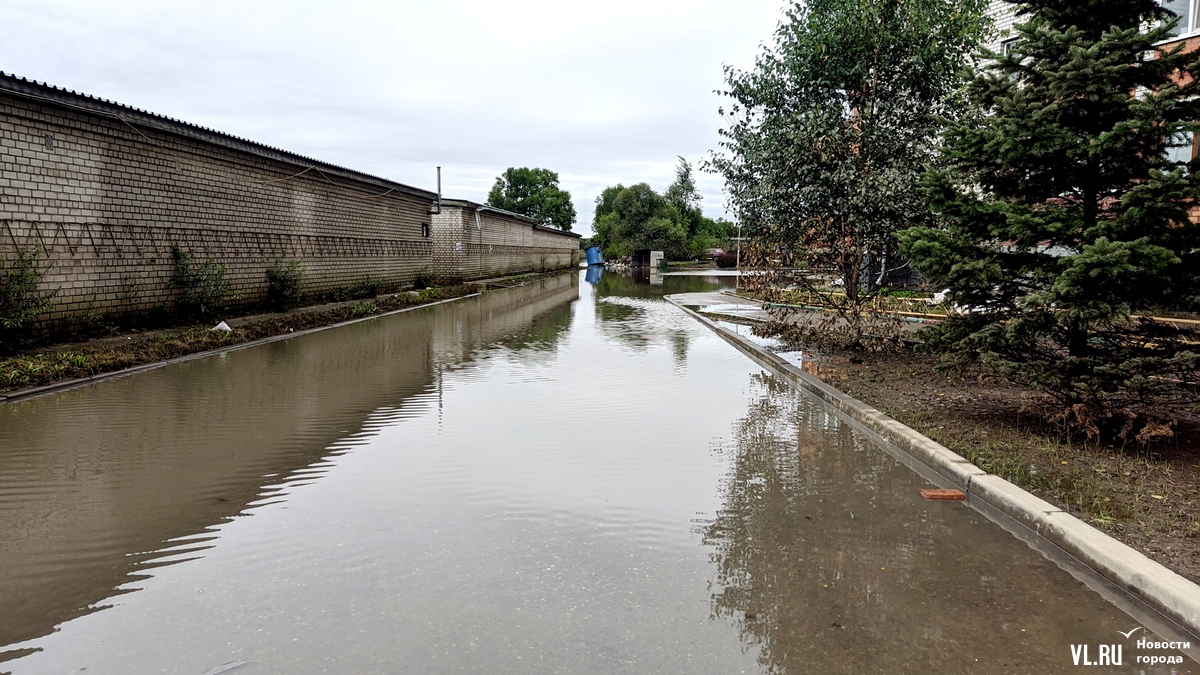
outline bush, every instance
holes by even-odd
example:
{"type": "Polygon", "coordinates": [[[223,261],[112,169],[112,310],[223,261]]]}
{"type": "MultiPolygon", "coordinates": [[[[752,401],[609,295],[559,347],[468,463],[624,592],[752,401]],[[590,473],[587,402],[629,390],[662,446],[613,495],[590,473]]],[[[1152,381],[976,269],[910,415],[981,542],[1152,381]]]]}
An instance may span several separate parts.
{"type": "Polygon", "coordinates": [[[10,352],[25,344],[29,337],[26,325],[49,308],[51,299],[57,295],[59,288],[46,292],[39,292],[38,287],[46,271],[38,269],[39,254],[36,249],[31,253],[18,249],[16,259],[6,263],[0,258],[0,353],[10,352]]]}
{"type": "Polygon", "coordinates": [[[421,289],[430,288],[434,286],[436,282],[436,275],[430,270],[423,270],[418,272],[414,280],[414,289],[421,289]]]}
{"type": "Polygon", "coordinates": [[[186,320],[196,320],[208,318],[215,312],[223,307],[223,303],[229,292],[229,284],[225,279],[226,267],[209,260],[198,262],[190,252],[177,244],[172,244],[172,255],[174,270],[171,286],[179,291],[175,304],[177,313],[186,320]]]}
{"type": "Polygon", "coordinates": [[[301,289],[304,270],[299,260],[291,260],[286,262],[280,257],[266,272],[268,283],[268,302],[270,306],[278,310],[285,310],[294,307],[300,303],[301,297],[301,289]]]}
{"type": "Polygon", "coordinates": [[[366,277],[352,284],[345,292],[349,299],[354,299],[373,298],[377,296],[382,292],[384,285],[384,281],[377,277],[366,277]]]}

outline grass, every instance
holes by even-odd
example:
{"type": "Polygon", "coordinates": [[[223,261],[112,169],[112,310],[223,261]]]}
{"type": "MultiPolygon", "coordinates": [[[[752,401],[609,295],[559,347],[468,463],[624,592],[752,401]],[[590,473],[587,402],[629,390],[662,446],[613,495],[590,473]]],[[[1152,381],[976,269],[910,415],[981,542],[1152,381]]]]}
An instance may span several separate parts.
{"type": "Polygon", "coordinates": [[[902,422],[960,455],[982,470],[1001,477],[1033,493],[1047,496],[1099,523],[1108,524],[1128,519],[1131,513],[1121,502],[1113,500],[1111,482],[1106,475],[1108,469],[1085,471],[1069,458],[1076,454],[1071,447],[1054,438],[1029,434],[1022,448],[1013,442],[976,437],[969,440],[944,433],[944,429],[931,423],[921,413],[907,413],[900,418],[902,422]]]}
{"type": "Polygon", "coordinates": [[[231,333],[215,332],[207,325],[140,336],[136,339],[85,346],[64,350],[19,355],[0,360],[0,393],[28,387],[41,386],[65,380],[86,377],[268,337],[332,324],[352,319],[462,296],[474,292],[473,288],[465,286],[427,288],[417,293],[404,293],[376,300],[367,300],[320,312],[310,312],[266,319],[237,328],[231,333]]]}
{"type": "Polygon", "coordinates": [[[987,472],[1001,477],[1102,527],[1135,526],[1146,532],[1167,535],[1200,536],[1200,519],[1195,515],[1193,487],[1175,484],[1171,465],[1145,452],[1133,453],[1119,452],[1032,433],[1016,434],[1021,440],[997,440],[978,435],[966,438],[950,434],[920,413],[907,413],[897,417],[904,423],[945,446],[987,472]]]}

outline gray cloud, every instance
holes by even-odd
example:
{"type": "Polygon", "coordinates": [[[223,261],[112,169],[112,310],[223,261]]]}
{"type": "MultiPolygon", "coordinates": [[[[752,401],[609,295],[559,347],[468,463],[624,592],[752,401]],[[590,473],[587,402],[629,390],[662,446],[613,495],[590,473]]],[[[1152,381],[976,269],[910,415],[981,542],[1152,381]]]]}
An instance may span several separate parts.
{"type": "MultiPolygon", "coordinates": [[[[0,70],[107,98],[431,190],[435,165],[443,165],[446,194],[481,201],[497,175],[509,166],[539,166],[558,171],[580,214],[579,231],[588,232],[594,198],[607,184],[646,182],[661,190],[671,181],[677,154],[695,162],[716,146],[723,63],[748,69],[761,43],[768,42],[783,9],[780,0],[610,0],[602,4],[542,0],[422,2],[226,0],[160,2],[147,0],[5,0],[7,38],[0,43],[0,70]]],[[[724,215],[720,180],[703,174],[698,180],[709,216],[724,215]]]]}

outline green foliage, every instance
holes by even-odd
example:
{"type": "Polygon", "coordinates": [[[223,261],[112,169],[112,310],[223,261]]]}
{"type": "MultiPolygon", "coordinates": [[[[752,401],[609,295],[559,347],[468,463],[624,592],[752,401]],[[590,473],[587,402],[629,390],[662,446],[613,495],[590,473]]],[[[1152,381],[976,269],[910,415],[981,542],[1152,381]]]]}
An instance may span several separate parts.
{"type": "Polygon", "coordinates": [[[426,269],[417,273],[414,280],[414,289],[420,290],[433,287],[436,282],[436,274],[431,270],[426,269]]]}
{"type": "Polygon", "coordinates": [[[175,302],[176,312],[186,320],[200,320],[209,318],[224,306],[224,302],[229,293],[229,284],[225,279],[226,267],[211,260],[198,262],[190,252],[173,242],[172,247],[173,273],[171,285],[178,293],[175,302]]]}
{"type": "Polygon", "coordinates": [[[357,281],[349,287],[343,292],[343,299],[356,299],[373,298],[381,294],[385,286],[384,280],[378,277],[368,276],[357,281]]]}
{"type": "Polygon", "coordinates": [[[49,309],[52,298],[56,296],[60,289],[44,292],[37,290],[45,273],[38,265],[40,255],[36,248],[31,253],[18,248],[15,258],[7,262],[0,258],[0,353],[8,353],[29,342],[29,324],[41,314],[49,309]]]}
{"type": "Polygon", "coordinates": [[[661,196],[644,182],[628,187],[620,184],[606,188],[597,198],[593,227],[595,234],[590,243],[602,247],[607,258],[617,258],[629,255],[638,250],[662,250],[668,260],[681,260],[699,257],[709,248],[725,246],[735,227],[726,221],[717,221],[704,217],[700,207],[701,197],[696,190],[691,165],[680,157],[675,180],[661,196]]]}
{"type": "Polygon", "coordinates": [[[280,257],[266,272],[268,283],[268,302],[274,309],[285,310],[296,306],[300,303],[302,296],[302,283],[304,270],[299,260],[285,261],[280,257]]]}
{"type": "Polygon", "coordinates": [[[1162,323],[1131,320],[1131,313],[1150,307],[1186,308],[1200,295],[1195,271],[1200,267],[1200,232],[1187,213],[1200,193],[1200,162],[1174,163],[1166,154],[1171,145],[1190,144],[1200,113],[1196,58],[1173,48],[1149,59],[1174,24],[1154,0],[1094,0],[1084,3],[1038,0],[1019,5],[1026,22],[1017,26],[1019,40],[1009,55],[990,54],[991,64],[970,84],[969,95],[981,111],[950,128],[939,167],[928,175],[923,188],[940,221],[902,232],[903,253],[957,305],[971,309],[945,321],[931,339],[931,345],[964,361],[984,361],[1051,394],[1061,404],[1059,417],[1097,437],[1111,431],[1123,438],[1162,436],[1170,424],[1158,404],[1197,380],[1200,359],[1182,332],[1162,323]]]}
{"type": "Polygon", "coordinates": [[[488,195],[487,205],[531,217],[541,222],[565,231],[570,231],[576,219],[576,213],[569,193],[559,187],[559,175],[555,172],[539,168],[513,168],[509,167],[496,181],[488,195]]]}
{"type": "Polygon", "coordinates": [[[377,304],[373,302],[358,301],[351,304],[350,309],[353,316],[368,316],[378,313],[380,310],[377,304]]]}
{"type": "Polygon", "coordinates": [[[984,32],[986,0],[810,0],[794,3],[776,33],[774,46],[761,53],[752,72],[726,68],[728,128],[722,130],[721,151],[711,154],[707,167],[723,176],[730,203],[762,256],[750,256],[763,267],[755,277],[766,291],[797,285],[825,291],[829,305],[839,312],[846,342],[853,347],[862,340],[862,322],[872,296],[896,266],[894,232],[931,218],[918,186],[946,119],[961,115],[960,73],[984,32]]]}

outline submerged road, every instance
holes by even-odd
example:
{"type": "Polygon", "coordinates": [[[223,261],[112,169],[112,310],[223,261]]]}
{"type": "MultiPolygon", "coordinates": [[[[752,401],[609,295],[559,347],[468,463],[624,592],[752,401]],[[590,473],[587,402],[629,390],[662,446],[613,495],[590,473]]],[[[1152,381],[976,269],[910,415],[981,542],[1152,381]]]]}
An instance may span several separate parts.
{"type": "Polygon", "coordinates": [[[1122,664],[1084,672],[1197,673],[1194,661],[1171,667],[1135,665],[1136,648],[1135,620],[997,526],[962,504],[921,500],[922,479],[661,298],[664,294],[713,290],[731,279],[697,276],[657,276],[650,284],[607,273],[593,285],[580,274],[547,278],[526,286],[146,372],[0,407],[0,672],[25,673],[792,673],[1076,673],[1082,645],[1094,662],[1105,645],[1121,646],[1122,664]]]}

